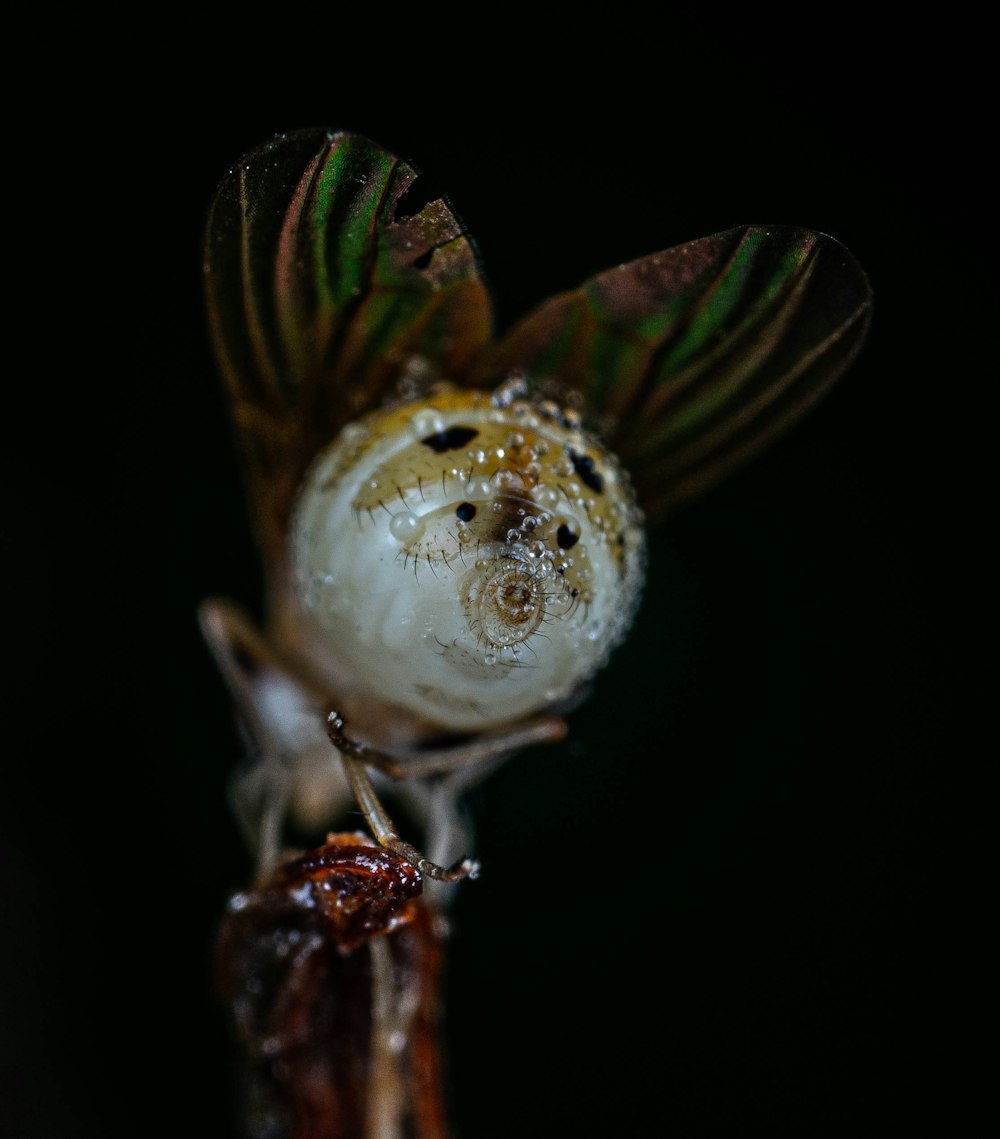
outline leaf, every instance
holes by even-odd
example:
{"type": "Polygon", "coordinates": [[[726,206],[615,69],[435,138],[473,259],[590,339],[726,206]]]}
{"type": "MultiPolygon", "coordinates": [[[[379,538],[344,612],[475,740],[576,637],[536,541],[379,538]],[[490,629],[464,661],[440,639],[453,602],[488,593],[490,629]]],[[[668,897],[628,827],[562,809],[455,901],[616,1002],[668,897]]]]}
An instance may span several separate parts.
{"type": "Polygon", "coordinates": [[[576,289],[552,298],[516,325],[477,367],[479,382],[492,382],[513,371],[523,371],[536,388],[582,404],[584,412],[631,473],[642,505],[654,521],[746,460],[805,411],[846,368],[865,334],[872,299],[866,276],[850,253],[832,238],[801,228],[745,226],[693,241],[603,272],[576,289]]]}
{"type": "Polygon", "coordinates": [[[461,375],[491,337],[491,309],[472,245],[460,221],[441,199],[408,208],[417,174],[414,169],[359,135],[310,130],[277,137],[242,160],[221,184],[213,201],[205,243],[205,279],[210,323],[217,356],[229,388],[269,574],[282,573],[285,536],[294,495],[310,461],[346,423],[383,403],[405,378],[461,375]]]}

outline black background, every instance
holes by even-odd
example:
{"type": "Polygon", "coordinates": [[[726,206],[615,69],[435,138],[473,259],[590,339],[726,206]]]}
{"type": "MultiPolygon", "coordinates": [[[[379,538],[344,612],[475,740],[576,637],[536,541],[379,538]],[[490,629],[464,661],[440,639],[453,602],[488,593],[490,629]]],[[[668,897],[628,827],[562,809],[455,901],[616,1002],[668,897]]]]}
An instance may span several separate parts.
{"type": "Polygon", "coordinates": [[[954,824],[949,793],[967,778],[956,693],[977,697],[953,629],[969,621],[975,542],[962,517],[988,368],[977,345],[996,310],[986,271],[986,172],[974,30],[914,26],[877,32],[855,11],[802,21],[677,13],[544,33],[530,24],[454,27],[419,9],[361,32],[289,10],[256,34],[206,39],[202,28],[164,28],[92,77],[106,96],[87,109],[89,177],[106,208],[97,234],[105,272],[90,325],[109,337],[106,436],[92,451],[113,517],[99,561],[111,586],[91,649],[74,647],[71,688],[95,693],[86,722],[57,723],[52,742],[20,763],[27,791],[7,798],[4,881],[11,924],[3,1032],[6,1107],[18,1136],[230,1135],[225,1027],[211,990],[211,939],[227,895],[250,871],[224,795],[240,750],[223,689],[194,626],[197,601],[215,592],[257,606],[260,587],[223,400],[203,318],[199,244],[212,191],[232,163],[277,131],[321,125],[357,130],[412,161],[445,191],[477,240],[502,327],[545,297],[617,262],[746,222],[802,224],[839,237],[867,268],[875,294],[874,322],[862,355],[817,411],[752,465],[678,515],[653,540],[647,595],[634,632],[573,718],[567,744],[520,754],[469,798],[483,878],[458,888],[446,1007],[454,1123],[461,1139],[664,1131],[679,1135],[885,1133],[939,1113],[952,1122],[964,1095],[943,1073],[962,1036],[951,1016],[962,956],[942,862],[954,824]]]}

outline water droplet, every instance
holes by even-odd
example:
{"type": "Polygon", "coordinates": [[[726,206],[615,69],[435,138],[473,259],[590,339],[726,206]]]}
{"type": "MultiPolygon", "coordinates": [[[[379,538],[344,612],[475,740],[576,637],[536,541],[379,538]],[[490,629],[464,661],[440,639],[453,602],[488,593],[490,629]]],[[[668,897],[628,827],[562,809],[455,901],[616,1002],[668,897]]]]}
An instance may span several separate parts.
{"type": "Polygon", "coordinates": [[[493,488],[489,478],[482,476],[477,476],[469,479],[465,486],[464,491],[466,500],[474,502],[487,500],[492,496],[493,488]]]}
{"type": "Polygon", "coordinates": [[[414,435],[419,439],[444,432],[446,428],[446,423],[444,418],[438,410],[431,408],[424,408],[414,413],[410,421],[410,428],[414,435]]]}
{"type": "Polygon", "coordinates": [[[402,511],[393,516],[389,525],[390,532],[395,539],[401,543],[411,542],[423,532],[424,526],[421,518],[409,511],[402,511]]]}
{"type": "Polygon", "coordinates": [[[484,657],[484,663],[488,665],[492,665],[496,663],[496,655],[491,652],[487,652],[484,657]]]}
{"type": "Polygon", "coordinates": [[[524,397],[527,393],[527,384],[524,376],[516,372],[499,385],[492,394],[492,401],[495,407],[501,408],[510,406],[516,399],[524,397]]]}
{"type": "Polygon", "coordinates": [[[533,498],[539,505],[546,506],[555,506],[559,498],[558,492],[555,488],[545,485],[537,485],[533,491],[533,498]]]}

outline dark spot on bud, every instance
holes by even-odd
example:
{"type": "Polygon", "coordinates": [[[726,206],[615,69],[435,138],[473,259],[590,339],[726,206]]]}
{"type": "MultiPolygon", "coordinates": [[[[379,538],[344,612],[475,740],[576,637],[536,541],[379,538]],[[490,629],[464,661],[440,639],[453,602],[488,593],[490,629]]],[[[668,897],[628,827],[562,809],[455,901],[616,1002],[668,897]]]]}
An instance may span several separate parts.
{"type": "Polygon", "coordinates": [[[558,527],[556,536],[558,545],[562,550],[567,550],[573,547],[579,541],[579,534],[574,533],[566,524],[562,524],[558,527]]]}
{"type": "Polygon", "coordinates": [[[590,456],[578,454],[571,452],[570,456],[574,469],[582,482],[595,492],[599,494],[603,492],[603,478],[595,468],[593,460],[590,456]]]}
{"type": "Polygon", "coordinates": [[[475,505],[468,502],[462,502],[456,509],[456,514],[459,520],[463,522],[469,522],[476,515],[477,509],[475,505]]]}
{"type": "Polygon", "coordinates": [[[441,454],[461,447],[467,444],[479,434],[478,429],[460,426],[455,426],[428,436],[421,440],[422,444],[428,446],[436,453],[441,454]]]}

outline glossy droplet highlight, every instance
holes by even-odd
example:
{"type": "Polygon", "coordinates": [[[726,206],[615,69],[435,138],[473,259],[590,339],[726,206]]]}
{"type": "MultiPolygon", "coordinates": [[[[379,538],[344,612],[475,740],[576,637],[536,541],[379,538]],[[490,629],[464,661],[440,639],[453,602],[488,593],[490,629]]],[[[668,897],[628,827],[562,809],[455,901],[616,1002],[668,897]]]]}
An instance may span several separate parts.
{"type": "Polygon", "coordinates": [[[433,408],[425,408],[416,412],[410,419],[410,430],[417,439],[444,432],[446,421],[439,411],[433,408]]]}
{"type": "Polygon", "coordinates": [[[411,542],[420,536],[424,527],[422,520],[415,514],[409,511],[404,511],[393,515],[389,525],[390,532],[395,539],[403,544],[411,542]]]}

